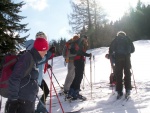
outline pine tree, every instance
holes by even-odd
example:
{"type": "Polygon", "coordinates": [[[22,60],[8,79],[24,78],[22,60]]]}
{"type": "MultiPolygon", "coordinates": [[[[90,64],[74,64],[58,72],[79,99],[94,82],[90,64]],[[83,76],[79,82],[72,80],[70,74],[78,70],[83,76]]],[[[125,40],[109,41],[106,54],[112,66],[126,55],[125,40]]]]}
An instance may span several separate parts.
{"type": "Polygon", "coordinates": [[[69,22],[69,26],[70,24],[72,28],[72,32],[75,34],[80,34],[81,36],[86,34],[87,35],[89,39],[88,38],[89,42],[89,48],[93,48],[97,46],[96,45],[99,43],[98,40],[99,36],[97,36],[98,31],[98,27],[104,24],[106,20],[105,17],[105,15],[100,5],[98,5],[98,1],[94,0],[78,0],[77,4],[75,1],[70,2],[72,7],[72,11],[73,10],[71,14],[69,15],[68,16],[69,22]]]}
{"type": "Polygon", "coordinates": [[[1,0],[0,3],[0,51],[1,55],[3,55],[9,53],[16,52],[21,49],[22,45],[23,46],[26,39],[29,35],[22,37],[21,38],[20,33],[25,33],[30,29],[26,29],[27,24],[22,24],[20,23],[22,19],[26,18],[27,17],[19,16],[18,13],[21,12],[20,9],[25,3],[24,2],[16,3],[15,3],[10,0],[1,0]]]}

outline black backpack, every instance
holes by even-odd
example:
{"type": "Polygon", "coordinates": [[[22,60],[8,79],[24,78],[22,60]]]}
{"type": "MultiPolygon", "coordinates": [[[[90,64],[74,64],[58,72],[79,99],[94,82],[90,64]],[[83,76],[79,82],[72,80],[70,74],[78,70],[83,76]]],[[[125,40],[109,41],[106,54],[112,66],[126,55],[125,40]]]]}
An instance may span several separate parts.
{"type": "Polygon", "coordinates": [[[115,51],[114,49],[115,53],[116,54],[123,55],[127,55],[131,53],[131,44],[129,38],[126,36],[118,36],[117,38],[116,36],[115,49],[114,47],[115,51]]]}

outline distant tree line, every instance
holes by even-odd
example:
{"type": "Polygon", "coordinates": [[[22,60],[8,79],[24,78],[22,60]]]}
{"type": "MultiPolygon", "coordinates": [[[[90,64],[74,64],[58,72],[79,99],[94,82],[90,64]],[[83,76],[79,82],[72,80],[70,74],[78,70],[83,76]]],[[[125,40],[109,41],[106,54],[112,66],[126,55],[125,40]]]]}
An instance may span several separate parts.
{"type": "MultiPolygon", "coordinates": [[[[133,42],[134,41],[144,39],[150,39],[150,21],[149,23],[150,17],[150,5],[145,5],[139,0],[137,4],[136,8],[134,8],[130,7],[130,9],[128,13],[124,14],[124,15],[120,20],[113,22],[109,22],[109,24],[107,18],[106,20],[106,15],[104,14],[102,9],[98,6],[97,5],[96,0],[80,0],[77,5],[77,3],[71,2],[72,8],[73,9],[72,13],[68,16],[69,18],[69,23],[71,27],[72,25],[72,32],[75,34],[80,34],[81,36],[84,34],[86,34],[89,38],[89,49],[107,46],[109,46],[111,42],[115,37],[117,32],[121,30],[127,33],[127,34],[133,42]]],[[[66,40],[61,39],[61,42],[59,39],[58,44],[58,46],[57,46],[59,54],[61,55],[61,50],[63,44],[61,44],[59,43],[62,42],[64,43],[66,40]]]]}
{"type": "MultiPolygon", "coordinates": [[[[69,31],[73,34],[79,34],[82,38],[82,35],[87,35],[89,38],[89,49],[101,47],[105,46],[109,46],[111,42],[115,37],[117,32],[121,30],[125,31],[130,38],[134,41],[144,39],[150,39],[150,5],[145,5],[139,0],[135,9],[131,7],[129,12],[125,14],[124,15],[120,20],[113,22],[109,22],[106,18],[107,16],[99,5],[98,0],[79,0],[77,4],[76,2],[70,1],[70,3],[72,7],[72,13],[68,15],[68,21],[73,30],[69,31]]],[[[19,34],[23,32],[25,33],[30,30],[26,28],[27,24],[20,24],[21,20],[25,18],[26,17],[19,16],[18,13],[21,12],[20,9],[25,3],[24,2],[16,3],[15,3],[10,0],[1,0],[0,3],[0,51],[1,55],[11,52],[15,52],[22,48],[26,39],[29,36],[27,35],[23,37],[22,38],[19,34]]],[[[56,39],[51,40],[52,45],[56,46],[56,55],[58,56],[62,54],[62,50],[66,42],[66,36],[65,38],[61,38],[58,40],[54,40],[56,39]]]]}
{"type": "Polygon", "coordinates": [[[78,4],[71,2],[73,11],[72,14],[69,15],[69,22],[72,27],[72,31],[75,33],[88,35],[89,38],[90,48],[92,48],[104,46],[109,46],[111,41],[115,38],[117,32],[121,30],[125,31],[130,37],[133,41],[143,39],[150,39],[150,21],[149,23],[150,17],[150,5],[145,5],[139,0],[135,9],[131,7],[129,13],[124,14],[124,15],[119,21],[113,22],[108,23],[108,20],[106,20],[106,16],[101,9],[97,4],[98,4],[96,0],[80,0],[80,2],[78,2],[78,4]]]}

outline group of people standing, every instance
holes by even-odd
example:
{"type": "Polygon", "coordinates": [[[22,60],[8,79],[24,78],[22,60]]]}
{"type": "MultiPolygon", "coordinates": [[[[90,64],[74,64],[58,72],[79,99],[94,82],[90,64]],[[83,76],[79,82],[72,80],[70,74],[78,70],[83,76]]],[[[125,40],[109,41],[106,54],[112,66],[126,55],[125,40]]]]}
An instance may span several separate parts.
{"type": "Polygon", "coordinates": [[[79,99],[85,100],[86,98],[79,93],[81,88],[80,87],[81,82],[83,78],[85,62],[85,57],[90,57],[93,55],[90,53],[86,53],[86,52],[88,45],[88,37],[85,35],[81,37],[80,37],[77,35],[75,35],[72,39],[68,41],[67,46],[66,44],[63,50],[63,55],[68,64],[68,72],[65,80],[64,87],[64,92],[67,98],[70,99],[70,98],[74,100],[79,99]]]}
{"type": "MultiPolygon", "coordinates": [[[[38,92],[39,88],[37,87],[40,87],[44,92],[40,99],[41,102],[44,103],[46,102],[46,99],[49,93],[49,89],[44,79],[43,78],[43,72],[45,63],[54,56],[55,52],[55,48],[54,46],[50,47],[49,43],[48,43],[46,35],[42,32],[38,32],[36,35],[35,41],[31,43],[26,44],[26,48],[29,50],[26,52],[20,57],[13,70],[13,72],[9,80],[9,95],[5,108],[5,113],[33,113],[38,112],[36,113],[44,112],[44,110],[43,106],[40,102],[38,103],[36,111],[35,110],[35,102],[38,92]],[[26,73],[29,71],[30,69],[30,73],[26,73]]],[[[83,78],[86,56],[91,58],[92,54],[90,53],[86,53],[88,46],[88,38],[86,35],[82,36],[75,35],[72,39],[68,41],[64,47],[63,52],[63,56],[68,64],[68,72],[65,80],[64,87],[64,93],[68,99],[69,98],[70,98],[74,100],[79,99],[85,100],[86,98],[79,93],[81,89],[80,85],[83,78]]],[[[116,82],[116,90],[118,93],[117,99],[119,99],[123,94],[123,71],[125,75],[124,79],[124,83],[126,91],[126,94],[130,95],[131,85],[131,73],[130,71],[131,67],[130,54],[134,52],[135,50],[133,43],[131,41],[126,34],[127,33],[120,31],[122,32],[118,32],[116,37],[112,42],[109,49],[109,53],[106,58],[110,58],[113,69],[114,75],[116,82]]],[[[47,67],[51,68],[51,66],[47,67]]]]}
{"type": "MultiPolygon", "coordinates": [[[[131,66],[131,59],[130,61],[131,53],[135,52],[135,48],[132,42],[129,37],[128,37],[124,31],[119,31],[116,36],[114,40],[111,43],[109,49],[109,53],[105,56],[110,59],[111,66],[113,71],[113,77],[111,82],[115,84],[116,86],[116,90],[118,94],[116,99],[120,99],[123,95],[123,84],[125,87],[125,97],[129,96],[131,92],[132,89],[131,84],[131,70],[130,72],[131,66]],[[124,77],[123,75],[124,72],[124,77]]],[[[84,100],[87,98],[79,94],[80,89],[80,85],[83,77],[84,71],[85,61],[85,57],[90,57],[93,55],[90,53],[86,53],[86,52],[88,45],[88,40],[87,36],[84,35],[83,37],[79,38],[80,37],[76,35],[71,39],[69,48],[70,49],[66,50],[66,45],[63,51],[63,55],[66,60],[68,63],[68,73],[65,80],[64,87],[64,92],[67,96],[69,98],[75,99],[73,100],[80,99],[84,100]],[[76,46],[78,47],[74,47],[77,52],[71,52],[72,50],[72,45],[76,45],[74,43],[78,44],[76,46]]]]}

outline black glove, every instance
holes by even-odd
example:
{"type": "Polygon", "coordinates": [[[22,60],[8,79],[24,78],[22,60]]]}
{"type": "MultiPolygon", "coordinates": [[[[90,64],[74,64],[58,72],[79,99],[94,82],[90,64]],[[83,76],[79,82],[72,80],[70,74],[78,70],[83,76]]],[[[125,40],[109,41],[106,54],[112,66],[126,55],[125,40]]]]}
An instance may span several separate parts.
{"type": "Polygon", "coordinates": [[[47,69],[51,68],[53,67],[49,64],[48,63],[47,69]]]}
{"type": "Polygon", "coordinates": [[[91,58],[88,59],[91,59],[92,55],[91,53],[87,56],[91,58]]]}
{"type": "Polygon", "coordinates": [[[56,52],[56,48],[57,47],[53,46],[48,50],[52,53],[55,53],[56,52]]]}
{"type": "Polygon", "coordinates": [[[105,58],[110,59],[110,55],[108,53],[107,55],[106,53],[105,58]]]}
{"type": "Polygon", "coordinates": [[[16,100],[12,100],[8,99],[6,103],[5,110],[6,113],[8,112],[11,113],[9,112],[13,113],[17,113],[16,112],[18,108],[18,104],[19,106],[18,102],[19,103],[17,99],[16,100]]]}

